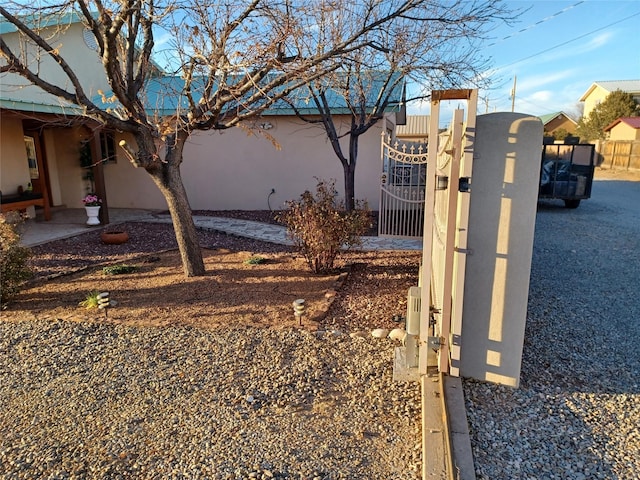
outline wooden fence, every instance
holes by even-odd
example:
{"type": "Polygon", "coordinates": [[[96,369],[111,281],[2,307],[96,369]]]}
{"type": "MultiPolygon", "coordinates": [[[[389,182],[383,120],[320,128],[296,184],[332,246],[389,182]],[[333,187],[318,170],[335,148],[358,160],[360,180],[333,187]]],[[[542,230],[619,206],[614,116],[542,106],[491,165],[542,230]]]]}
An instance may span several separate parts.
{"type": "Polygon", "coordinates": [[[596,147],[599,157],[598,165],[604,167],[615,169],[630,170],[628,169],[640,170],[640,141],[609,140],[601,142],[596,147]]]}

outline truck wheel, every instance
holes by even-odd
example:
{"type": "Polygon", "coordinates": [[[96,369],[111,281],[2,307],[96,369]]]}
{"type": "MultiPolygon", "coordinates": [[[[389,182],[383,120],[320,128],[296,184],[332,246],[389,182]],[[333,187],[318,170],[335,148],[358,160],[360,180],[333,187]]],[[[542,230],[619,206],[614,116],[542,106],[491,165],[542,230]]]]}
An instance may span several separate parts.
{"type": "Polygon", "coordinates": [[[578,207],[580,203],[581,200],[579,199],[566,199],[565,201],[564,199],[565,207],[567,208],[574,209],[578,207]]]}

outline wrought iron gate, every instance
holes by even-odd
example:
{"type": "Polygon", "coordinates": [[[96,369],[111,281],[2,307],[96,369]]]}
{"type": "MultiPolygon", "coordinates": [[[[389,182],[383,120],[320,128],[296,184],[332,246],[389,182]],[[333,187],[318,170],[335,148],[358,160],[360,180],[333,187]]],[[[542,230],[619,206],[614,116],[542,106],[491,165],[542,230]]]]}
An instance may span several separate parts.
{"type": "Polygon", "coordinates": [[[382,139],[382,161],[383,172],[381,178],[381,188],[378,227],[380,236],[421,237],[423,233],[424,209],[426,184],[427,152],[426,146],[416,143],[401,143],[396,140],[393,144],[390,136],[383,134],[382,139]]]}

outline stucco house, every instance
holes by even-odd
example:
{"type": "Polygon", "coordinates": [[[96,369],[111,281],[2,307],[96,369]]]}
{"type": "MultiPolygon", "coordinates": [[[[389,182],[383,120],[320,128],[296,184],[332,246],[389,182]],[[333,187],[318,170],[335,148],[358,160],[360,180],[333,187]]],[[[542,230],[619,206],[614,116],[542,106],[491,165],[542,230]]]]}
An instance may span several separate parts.
{"type": "MultiPolygon", "coordinates": [[[[182,175],[192,209],[276,209],[282,207],[285,201],[297,198],[305,189],[314,189],[318,179],[336,179],[337,189],[342,190],[343,169],[322,128],[301,121],[289,107],[272,109],[259,118],[238,128],[221,131],[194,132],[185,148],[182,175]]],[[[84,145],[99,125],[81,116],[77,109],[29,84],[16,74],[0,74],[0,189],[5,197],[29,188],[46,198],[48,206],[82,207],[82,197],[93,187],[81,162],[84,145]]],[[[109,207],[121,208],[166,209],[165,200],[146,172],[132,166],[118,145],[125,135],[114,131],[101,131],[102,174],[109,207]]],[[[57,45],[76,72],[87,94],[97,97],[110,89],[102,66],[94,50],[91,36],[77,17],[66,16],[43,26],[50,29],[57,45]]],[[[366,199],[372,209],[377,209],[380,192],[381,157],[380,146],[382,132],[393,133],[396,117],[390,112],[386,118],[360,138],[355,190],[356,198],[366,199]]],[[[67,81],[48,57],[40,60],[40,71],[52,83],[67,81]]],[[[17,45],[21,37],[10,24],[0,22],[0,35],[9,45],[17,45]]],[[[340,132],[350,125],[350,116],[337,112],[335,118],[340,132]]],[[[162,77],[162,71],[156,66],[158,79],[162,77]]]]}
{"type": "Polygon", "coordinates": [[[605,132],[609,132],[609,140],[616,141],[640,141],[640,117],[622,117],[613,122],[605,128],[605,132]]]}
{"type": "Polygon", "coordinates": [[[600,81],[594,82],[584,94],[580,97],[579,101],[584,103],[584,110],[583,114],[586,118],[590,112],[611,93],[617,90],[629,93],[638,101],[640,102],[640,80],[615,80],[613,81],[600,81]]]}
{"type": "Polygon", "coordinates": [[[545,115],[539,117],[543,124],[544,128],[544,134],[551,136],[558,130],[563,130],[570,134],[574,134],[576,130],[577,122],[565,113],[561,111],[545,115]]]}

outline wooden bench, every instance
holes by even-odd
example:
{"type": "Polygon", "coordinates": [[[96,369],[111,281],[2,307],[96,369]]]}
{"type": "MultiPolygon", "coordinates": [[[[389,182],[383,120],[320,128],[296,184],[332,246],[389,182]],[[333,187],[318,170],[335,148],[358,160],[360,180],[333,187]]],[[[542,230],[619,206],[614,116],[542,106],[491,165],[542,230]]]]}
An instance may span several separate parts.
{"type": "Polygon", "coordinates": [[[44,210],[44,217],[47,222],[51,219],[51,214],[48,201],[44,197],[42,194],[24,194],[20,195],[3,195],[0,204],[2,214],[11,211],[26,211],[27,208],[31,206],[41,206],[44,210]]]}

